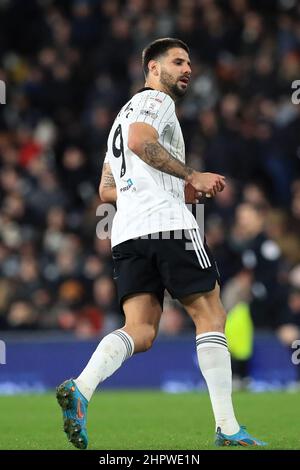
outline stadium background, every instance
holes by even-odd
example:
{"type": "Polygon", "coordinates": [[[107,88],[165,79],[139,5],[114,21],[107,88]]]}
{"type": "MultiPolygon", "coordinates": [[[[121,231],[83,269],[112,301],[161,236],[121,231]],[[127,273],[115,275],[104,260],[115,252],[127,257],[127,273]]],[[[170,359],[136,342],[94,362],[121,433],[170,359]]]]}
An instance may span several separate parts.
{"type": "MultiPolygon", "coordinates": [[[[113,281],[109,240],[99,240],[96,235],[99,180],[106,149],[106,139],[115,114],[131,95],[142,86],[141,49],[151,41],[164,36],[178,37],[190,46],[194,77],[187,95],[177,108],[185,139],[188,164],[201,171],[212,171],[227,175],[227,189],[205,206],[206,236],[217,260],[223,281],[222,294],[224,303],[231,316],[229,332],[234,359],[235,385],[262,389],[297,386],[299,367],[291,365],[292,342],[300,337],[300,106],[292,103],[292,82],[300,78],[300,6],[296,0],[177,0],[75,0],[6,0],[0,2],[0,77],[7,85],[6,105],[0,105],[0,336],[7,343],[7,365],[0,365],[0,388],[2,392],[50,387],[82,368],[100,337],[122,324],[113,281]]],[[[198,386],[198,370],[195,362],[192,324],[176,302],[167,298],[157,346],[152,351],[133,360],[110,386],[162,386],[162,382],[173,390],[198,386]],[[158,360],[174,350],[174,363],[158,360]]]]}

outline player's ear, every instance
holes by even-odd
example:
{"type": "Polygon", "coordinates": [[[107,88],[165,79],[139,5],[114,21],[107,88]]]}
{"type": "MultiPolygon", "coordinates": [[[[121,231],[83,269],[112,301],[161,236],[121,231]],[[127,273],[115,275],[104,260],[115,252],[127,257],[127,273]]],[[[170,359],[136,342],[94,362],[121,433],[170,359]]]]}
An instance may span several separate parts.
{"type": "Polygon", "coordinates": [[[150,60],[148,64],[149,72],[150,72],[155,76],[159,76],[159,65],[158,61],[154,60],[150,60]]]}

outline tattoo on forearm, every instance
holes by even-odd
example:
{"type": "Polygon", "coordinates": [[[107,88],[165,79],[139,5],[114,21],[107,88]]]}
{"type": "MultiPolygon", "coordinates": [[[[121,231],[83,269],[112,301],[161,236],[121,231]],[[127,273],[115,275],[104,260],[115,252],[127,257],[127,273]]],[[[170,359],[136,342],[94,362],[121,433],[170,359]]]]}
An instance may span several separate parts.
{"type": "Polygon", "coordinates": [[[115,183],[115,181],[110,169],[106,163],[103,170],[103,177],[102,175],[103,181],[103,187],[106,188],[111,188],[116,186],[115,183]]]}
{"type": "Polygon", "coordinates": [[[115,187],[115,182],[113,176],[109,175],[104,175],[103,186],[107,188],[108,187],[115,187]]]}
{"type": "Polygon", "coordinates": [[[174,157],[158,142],[146,142],[144,145],[143,151],[141,155],[139,155],[141,159],[151,166],[161,171],[173,176],[184,179],[195,171],[174,157]]]}

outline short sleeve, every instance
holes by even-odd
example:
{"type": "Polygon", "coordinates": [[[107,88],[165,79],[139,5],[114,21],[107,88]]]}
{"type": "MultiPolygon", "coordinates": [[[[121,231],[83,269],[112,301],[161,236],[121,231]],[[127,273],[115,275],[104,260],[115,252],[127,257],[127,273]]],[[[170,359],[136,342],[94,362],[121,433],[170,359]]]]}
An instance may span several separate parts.
{"type": "Polygon", "coordinates": [[[142,122],[150,125],[156,129],[159,135],[162,135],[166,127],[174,125],[175,113],[175,105],[170,96],[162,92],[156,91],[150,91],[144,94],[138,102],[137,100],[137,106],[134,111],[131,122],[142,122]]]}

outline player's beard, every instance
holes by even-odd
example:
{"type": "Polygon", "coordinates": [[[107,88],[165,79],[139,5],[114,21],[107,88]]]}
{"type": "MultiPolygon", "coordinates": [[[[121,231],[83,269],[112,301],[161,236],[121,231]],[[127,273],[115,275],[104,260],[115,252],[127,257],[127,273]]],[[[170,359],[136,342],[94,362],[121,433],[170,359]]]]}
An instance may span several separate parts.
{"type": "Polygon", "coordinates": [[[183,89],[180,88],[177,80],[174,84],[174,77],[170,74],[164,70],[161,71],[160,80],[161,84],[169,91],[171,95],[177,98],[180,98],[184,96],[187,88],[183,89]]]}

